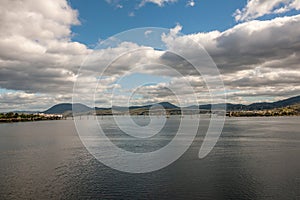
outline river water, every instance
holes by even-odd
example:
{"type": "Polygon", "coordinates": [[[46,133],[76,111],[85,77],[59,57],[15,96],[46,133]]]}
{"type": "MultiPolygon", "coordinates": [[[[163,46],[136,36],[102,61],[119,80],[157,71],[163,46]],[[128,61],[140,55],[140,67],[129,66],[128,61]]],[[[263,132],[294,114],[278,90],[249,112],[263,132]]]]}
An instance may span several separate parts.
{"type": "MultiPolygon", "coordinates": [[[[276,118],[227,118],[221,137],[215,147],[209,155],[203,159],[198,158],[199,149],[203,138],[200,132],[192,145],[183,156],[169,166],[158,171],[144,174],[131,174],[117,171],[106,166],[95,159],[86,149],[80,140],[72,120],[49,121],[0,124],[0,199],[137,199],[279,199],[300,199],[300,118],[294,117],[280,117],[276,118]]],[[[119,146],[130,149],[131,144],[126,144],[126,140],[115,130],[111,128],[114,124],[110,117],[102,119],[104,129],[110,126],[115,142],[120,138],[119,146]]],[[[159,143],[135,143],[134,149],[141,152],[151,151],[168,143],[165,137],[162,141],[154,140],[159,143]]],[[[171,117],[169,123],[177,123],[171,117]]]]}

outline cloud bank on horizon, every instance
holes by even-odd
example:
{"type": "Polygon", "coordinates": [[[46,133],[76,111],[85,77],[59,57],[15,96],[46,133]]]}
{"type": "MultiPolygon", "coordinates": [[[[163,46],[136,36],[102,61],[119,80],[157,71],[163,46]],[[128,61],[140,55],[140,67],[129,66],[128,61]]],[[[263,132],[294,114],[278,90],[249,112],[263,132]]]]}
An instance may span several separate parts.
{"type": "MultiPolygon", "coordinates": [[[[96,70],[90,72],[86,78],[84,91],[98,81],[95,72],[107,62],[125,52],[140,48],[141,45],[129,42],[124,42],[112,48],[104,49],[92,49],[86,44],[72,40],[75,33],[71,32],[73,26],[81,26],[80,17],[80,10],[74,10],[66,0],[45,0],[41,1],[29,0],[18,1],[2,0],[0,6],[0,111],[32,109],[44,109],[54,104],[71,101],[73,85],[76,80],[78,69],[87,56],[91,54],[95,55],[91,68],[96,70]]],[[[188,40],[193,40],[203,45],[218,67],[225,85],[229,102],[244,103],[250,103],[254,101],[264,101],[280,99],[300,94],[300,26],[299,1],[285,0],[268,1],[254,0],[249,0],[244,8],[237,9],[233,16],[238,23],[223,32],[218,30],[192,33],[185,35],[178,34],[186,25],[179,24],[170,30],[168,34],[162,36],[162,40],[169,51],[176,49],[184,51],[196,59],[193,48],[189,45],[188,40]],[[262,16],[279,13],[284,13],[295,9],[295,14],[287,16],[275,16],[267,20],[257,20],[262,16]]],[[[116,82],[120,76],[136,67],[141,63],[159,63],[173,66],[178,71],[185,76],[194,87],[199,99],[199,103],[209,103],[209,96],[202,95],[207,91],[201,78],[190,69],[188,63],[182,62],[169,54],[149,47],[141,47],[146,48],[146,53],[140,52],[139,56],[129,54],[108,72],[106,78],[102,80],[98,93],[105,94],[113,88],[118,88],[122,91],[129,90],[116,82]]],[[[175,102],[173,95],[166,89],[170,86],[181,88],[183,79],[159,67],[143,67],[139,72],[154,76],[168,77],[167,81],[154,84],[141,86],[137,92],[139,97],[134,103],[141,104],[152,102],[170,101],[175,102]]],[[[147,4],[151,3],[163,9],[169,5],[179,3],[175,0],[140,0],[137,5],[147,10],[147,4]]],[[[103,106],[110,105],[110,101],[103,95],[99,95],[98,101],[103,106]]],[[[107,3],[117,5],[121,8],[125,2],[119,1],[107,0],[107,3]]],[[[194,7],[197,1],[186,1],[186,6],[194,7]]],[[[121,105],[125,95],[120,93],[118,105],[121,105]]]]}

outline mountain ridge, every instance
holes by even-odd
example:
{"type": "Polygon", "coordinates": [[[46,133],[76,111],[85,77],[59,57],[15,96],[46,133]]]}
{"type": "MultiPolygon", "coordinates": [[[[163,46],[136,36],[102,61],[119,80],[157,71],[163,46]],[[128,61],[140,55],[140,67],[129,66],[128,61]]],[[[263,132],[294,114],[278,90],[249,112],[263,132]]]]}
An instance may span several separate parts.
{"type": "MultiPolygon", "coordinates": [[[[114,106],[111,108],[105,108],[97,107],[93,108],[79,103],[71,104],[73,103],[63,103],[57,104],[44,111],[39,113],[52,114],[62,114],[66,112],[83,113],[87,113],[95,110],[98,111],[108,111],[112,109],[117,111],[121,111],[137,109],[148,109],[154,105],[159,105],[167,109],[181,109],[181,108],[171,103],[167,102],[160,102],[160,103],[141,106],[132,106],[128,107],[114,106]]],[[[300,103],[300,95],[289,98],[273,102],[269,102],[253,103],[248,105],[227,103],[225,105],[228,111],[247,110],[251,111],[256,110],[264,110],[284,107],[289,106],[300,103]]],[[[210,110],[213,104],[206,104],[204,105],[193,105],[184,108],[191,109],[196,109],[198,108],[202,110],[210,110]]],[[[221,107],[223,108],[225,104],[214,104],[215,108],[221,107]]],[[[25,110],[21,112],[26,112],[25,110]]]]}

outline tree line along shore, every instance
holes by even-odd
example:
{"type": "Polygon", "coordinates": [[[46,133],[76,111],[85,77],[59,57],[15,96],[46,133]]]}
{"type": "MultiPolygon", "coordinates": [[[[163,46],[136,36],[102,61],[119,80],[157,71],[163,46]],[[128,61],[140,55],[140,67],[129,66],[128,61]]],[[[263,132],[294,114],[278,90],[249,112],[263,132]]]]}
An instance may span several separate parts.
{"type": "Polygon", "coordinates": [[[0,123],[3,122],[18,122],[35,121],[52,120],[59,120],[64,119],[64,117],[63,115],[53,114],[45,114],[39,113],[35,114],[17,113],[10,112],[8,113],[0,113],[0,123]]]}
{"type": "Polygon", "coordinates": [[[289,106],[282,108],[277,108],[269,110],[261,110],[245,111],[241,110],[239,111],[235,111],[227,112],[227,116],[232,117],[263,117],[288,116],[300,116],[300,104],[296,104],[296,105],[289,106]]]}

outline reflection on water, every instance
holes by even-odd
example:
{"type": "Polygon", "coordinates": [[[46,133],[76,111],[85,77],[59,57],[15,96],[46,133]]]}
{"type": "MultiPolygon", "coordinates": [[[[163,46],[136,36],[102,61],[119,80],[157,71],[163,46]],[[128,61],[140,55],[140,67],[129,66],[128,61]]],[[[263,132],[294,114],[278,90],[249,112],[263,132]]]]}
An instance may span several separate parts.
{"type": "MultiPolygon", "coordinates": [[[[0,124],[0,199],[131,199],[231,199],[300,199],[300,193],[300,137],[299,126],[300,118],[231,118],[227,119],[222,136],[214,149],[206,158],[199,160],[198,153],[206,127],[207,123],[202,123],[198,135],[190,149],[177,161],[160,171],[145,174],[127,174],[113,170],[101,164],[88,153],[81,143],[75,130],[73,120],[0,124]]],[[[110,118],[104,118],[101,123],[111,139],[122,148],[145,152],[154,150],[167,144],[173,136],[172,132],[176,119],[168,119],[170,127],[163,130],[161,134],[153,137],[147,141],[136,141],[120,132],[110,118]]]]}

